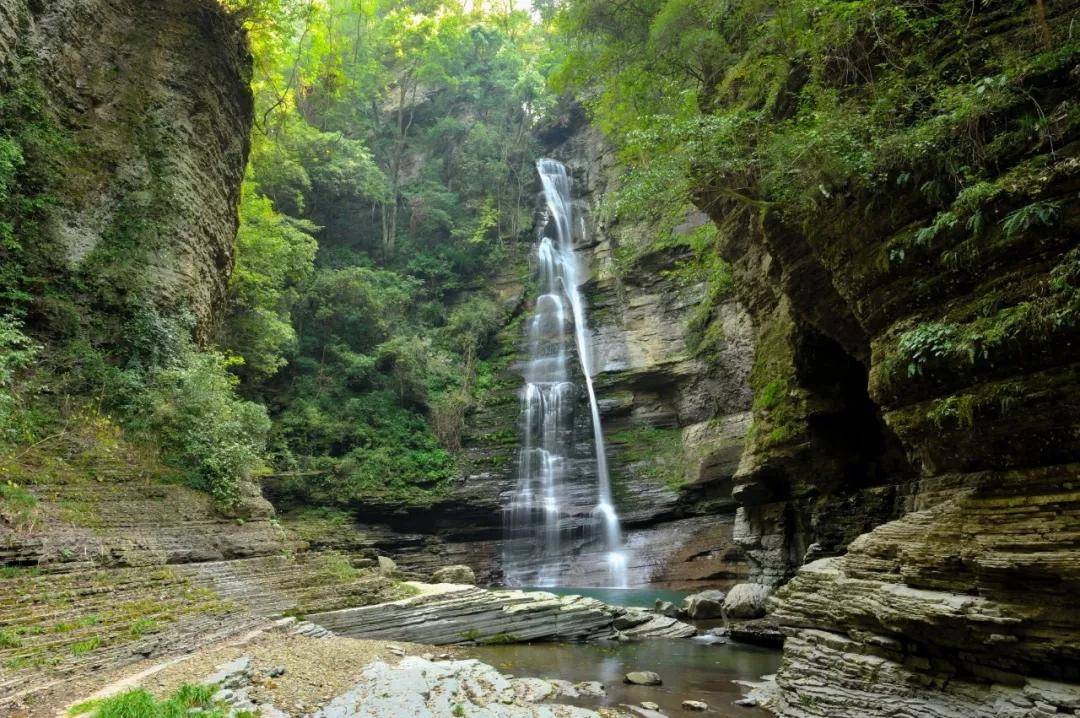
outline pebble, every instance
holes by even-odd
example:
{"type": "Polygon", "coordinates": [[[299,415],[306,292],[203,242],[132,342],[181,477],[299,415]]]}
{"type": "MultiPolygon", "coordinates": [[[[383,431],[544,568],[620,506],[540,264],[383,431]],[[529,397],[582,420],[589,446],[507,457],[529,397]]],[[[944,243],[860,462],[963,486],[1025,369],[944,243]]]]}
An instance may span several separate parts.
{"type": "Polygon", "coordinates": [[[286,670],[283,665],[279,665],[270,669],[267,674],[269,678],[273,678],[281,676],[285,674],[286,670]]]}
{"type": "Polygon", "coordinates": [[[700,712],[708,710],[708,704],[702,701],[690,700],[685,700],[680,704],[684,710],[700,712]]]}

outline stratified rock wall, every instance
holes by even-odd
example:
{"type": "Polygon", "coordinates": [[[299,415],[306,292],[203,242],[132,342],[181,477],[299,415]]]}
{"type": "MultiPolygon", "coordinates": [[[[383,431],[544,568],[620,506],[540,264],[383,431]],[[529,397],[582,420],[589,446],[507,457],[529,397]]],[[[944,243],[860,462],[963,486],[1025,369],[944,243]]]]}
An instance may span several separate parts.
{"type": "Polygon", "coordinates": [[[42,111],[67,143],[57,220],[51,230],[69,267],[92,267],[92,274],[115,284],[108,291],[150,302],[161,314],[194,317],[198,336],[205,337],[223,301],[232,263],[240,183],[246,162],[252,111],[250,86],[251,60],[242,32],[214,0],[0,0],[0,83],[6,92],[20,91],[42,96],[42,111]]]}
{"type": "MultiPolygon", "coordinates": [[[[688,246],[677,246],[639,256],[628,266],[618,266],[614,256],[622,243],[650,244],[659,231],[646,223],[602,222],[602,206],[618,188],[620,171],[611,148],[596,129],[585,127],[571,134],[554,152],[571,167],[580,214],[586,217],[590,245],[582,250],[589,278],[585,286],[593,344],[594,367],[616,501],[626,530],[633,583],[661,583],[674,586],[729,585],[745,574],[745,560],[732,539],[732,478],[738,466],[750,420],[751,395],[748,380],[753,352],[751,320],[740,302],[732,297],[716,310],[724,339],[707,355],[694,349],[691,339],[691,319],[708,296],[705,283],[687,281],[677,268],[692,258],[688,246]]],[[[703,213],[690,213],[676,232],[690,232],[709,220],[703,213]]],[[[570,578],[591,582],[588,567],[574,566],[570,578]]]]}
{"type": "MultiPolygon", "coordinates": [[[[1074,48],[1058,66],[1020,78],[1027,96],[1053,120],[1039,133],[1024,130],[1026,106],[986,120],[986,146],[994,148],[997,193],[983,208],[985,230],[941,232],[932,242],[916,241],[918,230],[932,224],[940,211],[915,188],[897,187],[887,199],[839,198],[812,227],[793,229],[771,214],[729,233],[726,254],[735,268],[739,295],[750,311],[758,340],[751,382],[755,392],[754,428],[735,480],[739,504],[736,538],[747,549],[756,581],[783,585],[771,607],[788,635],[775,709],[784,716],[829,718],[893,716],[1027,716],[1075,713],[1080,705],[1080,615],[1075,597],[1080,586],[1080,368],[1080,255],[1080,128],[1073,113],[1080,75],[1074,48]],[[1057,209],[1043,221],[1014,221],[1037,204],[1057,209]]],[[[1035,31],[1026,11],[997,7],[973,13],[971,34],[992,49],[1019,46],[1035,31]]],[[[1050,26],[1061,27],[1076,19],[1077,2],[1046,3],[1050,26]]],[[[718,222],[728,222],[739,208],[706,192],[704,203],[718,222]]],[[[979,71],[966,65],[961,83],[979,71]]]]}

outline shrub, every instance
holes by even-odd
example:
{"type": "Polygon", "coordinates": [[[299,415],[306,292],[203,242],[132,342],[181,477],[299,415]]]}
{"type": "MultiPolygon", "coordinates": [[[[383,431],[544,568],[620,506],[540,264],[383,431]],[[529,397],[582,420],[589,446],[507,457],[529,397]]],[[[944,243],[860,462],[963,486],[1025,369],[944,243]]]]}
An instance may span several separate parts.
{"type": "Polygon", "coordinates": [[[9,481],[0,485],[0,517],[19,531],[32,531],[40,517],[40,510],[37,498],[26,489],[13,482],[9,481]]]}
{"type": "Polygon", "coordinates": [[[240,496],[240,486],[262,463],[266,437],[271,424],[262,405],[239,399],[234,392],[238,380],[229,373],[230,360],[216,352],[191,352],[182,364],[165,369],[153,376],[146,398],[149,428],[160,438],[163,456],[167,463],[184,471],[192,485],[211,493],[219,507],[227,511],[235,507],[240,496]]]}

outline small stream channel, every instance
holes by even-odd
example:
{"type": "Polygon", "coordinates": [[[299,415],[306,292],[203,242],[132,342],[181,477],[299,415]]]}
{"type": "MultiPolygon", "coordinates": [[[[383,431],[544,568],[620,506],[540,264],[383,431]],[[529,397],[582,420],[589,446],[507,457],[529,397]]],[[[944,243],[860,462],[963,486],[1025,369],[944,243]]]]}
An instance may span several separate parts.
{"type": "MultiPolygon", "coordinates": [[[[564,643],[543,643],[475,646],[467,649],[468,655],[491,665],[504,673],[516,676],[566,680],[574,682],[599,681],[606,687],[606,697],[559,701],[590,707],[638,705],[643,701],[655,702],[667,716],[705,715],[729,718],[761,718],[772,715],[764,710],[732,705],[744,693],[734,680],[759,680],[761,676],[777,672],[781,656],[779,651],[733,642],[711,645],[688,639],[657,640],[628,643],[607,642],[586,644],[564,643]],[[624,684],[623,678],[628,671],[656,671],[663,678],[663,685],[651,687],[624,684]],[[703,701],[710,706],[706,714],[683,710],[680,703],[687,699],[703,701]]],[[[657,599],[679,603],[689,592],[650,588],[632,589],[610,588],[564,588],[534,589],[564,595],[586,595],[613,605],[651,608],[657,599]]],[[[719,625],[720,621],[709,621],[701,626],[719,625]]]]}

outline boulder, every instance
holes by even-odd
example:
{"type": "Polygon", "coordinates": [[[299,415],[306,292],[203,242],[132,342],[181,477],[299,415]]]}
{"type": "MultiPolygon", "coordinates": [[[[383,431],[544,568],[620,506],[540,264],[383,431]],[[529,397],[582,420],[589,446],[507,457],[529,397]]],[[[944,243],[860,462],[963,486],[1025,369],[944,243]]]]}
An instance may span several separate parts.
{"type": "Polygon", "coordinates": [[[772,591],[770,587],[759,584],[743,583],[734,586],[723,601],[723,614],[726,618],[735,619],[757,619],[766,615],[766,602],[772,591]]]}
{"type": "Polygon", "coordinates": [[[703,712],[708,710],[708,704],[702,701],[690,700],[686,700],[681,703],[682,708],[688,711],[703,712]]]}
{"type": "Polygon", "coordinates": [[[397,575],[397,567],[395,562],[388,557],[379,555],[378,558],[378,571],[381,576],[388,577],[393,577],[397,575]]]}
{"type": "Polygon", "coordinates": [[[784,636],[777,622],[770,618],[765,618],[740,622],[732,626],[730,634],[731,639],[738,642],[773,648],[781,648],[784,643],[784,636]]]}
{"type": "Polygon", "coordinates": [[[703,619],[718,618],[722,616],[723,605],[725,600],[725,592],[717,590],[709,590],[694,594],[685,598],[680,608],[680,612],[684,617],[692,619],[703,619]]]}
{"type": "Polygon", "coordinates": [[[644,701],[640,703],[641,707],[651,711],[658,711],[660,708],[660,706],[654,702],[644,701]]]}
{"type": "Polygon", "coordinates": [[[469,566],[463,565],[451,565],[440,568],[433,572],[431,579],[431,583],[447,583],[469,585],[476,585],[476,577],[474,572],[469,566]]]}
{"type": "Polygon", "coordinates": [[[662,680],[658,673],[650,671],[633,671],[626,674],[624,678],[625,683],[636,685],[651,686],[655,686],[662,685],[662,680]]]}
{"type": "Polygon", "coordinates": [[[656,599],[654,606],[654,611],[664,616],[674,618],[679,616],[679,608],[675,606],[672,602],[656,599]]]}

